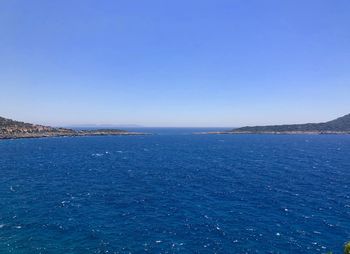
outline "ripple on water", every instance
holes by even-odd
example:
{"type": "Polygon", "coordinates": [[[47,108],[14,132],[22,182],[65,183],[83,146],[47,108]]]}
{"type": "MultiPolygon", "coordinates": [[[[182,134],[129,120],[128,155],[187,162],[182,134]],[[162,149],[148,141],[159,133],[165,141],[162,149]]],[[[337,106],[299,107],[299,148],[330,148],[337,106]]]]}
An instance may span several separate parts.
{"type": "Polygon", "coordinates": [[[350,198],[349,194],[350,164],[350,138],[342,136],[284,136],[246,135],[226,136],[184,135],[168,134],[143,137],[104,137],[0,141],[0,177],[2,181],[0,188],[0,253],[17,252],[52,253],[278,253],[325,253],[330,250],[337,251],[350,236],[350,198]]]}

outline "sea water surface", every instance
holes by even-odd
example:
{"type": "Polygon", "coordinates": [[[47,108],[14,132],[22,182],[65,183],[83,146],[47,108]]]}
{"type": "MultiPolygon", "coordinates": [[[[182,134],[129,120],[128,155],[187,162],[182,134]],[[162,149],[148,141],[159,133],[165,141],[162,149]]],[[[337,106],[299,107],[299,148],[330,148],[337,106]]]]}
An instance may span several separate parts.
{"type": "Polygon", "coordinates": [[[160,135],[136,136],[77,137],[10,140],[0,140],[0,253],[319,253],[325,253],[331,250],[335,253],[341,253],[343,243],[350,239],[350,136],[342,135],[191,135],[193,129],[146,129],[160,135]]]}

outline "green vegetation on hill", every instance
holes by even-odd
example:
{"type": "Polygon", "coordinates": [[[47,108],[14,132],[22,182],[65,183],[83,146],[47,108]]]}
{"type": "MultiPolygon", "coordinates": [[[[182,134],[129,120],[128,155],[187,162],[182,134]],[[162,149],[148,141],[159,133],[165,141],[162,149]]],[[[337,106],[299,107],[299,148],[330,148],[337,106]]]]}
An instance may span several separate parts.
{"type": "Polygon", "coordinates": [[[349,242],[345,244],[344,249],[344,254],[350,254],[350,242],[349,242]]]}
{"type": "Polygon", "coordinates": [[[302,132],[321,133],[350,133],[350,114],[341,117],[334,120],[323,123],[311,123],[303,124],[281,125],[260,126],[248,127],[250,126],[234,129],[230,132],[235,133],[298,133],[302,132]]]}

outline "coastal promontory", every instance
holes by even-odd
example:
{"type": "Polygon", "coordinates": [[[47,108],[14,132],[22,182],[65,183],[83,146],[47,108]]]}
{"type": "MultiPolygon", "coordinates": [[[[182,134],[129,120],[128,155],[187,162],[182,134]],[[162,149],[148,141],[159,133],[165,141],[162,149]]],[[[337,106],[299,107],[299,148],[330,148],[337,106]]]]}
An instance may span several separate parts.
{"type": "Polygon", "coordinates": [[[0,139],[6,139],[29,138],[51,137],[74,136],[95,136],[118,135],[143,135],[143,133],[129,132],[124,130],[114,129],[105,129],[83,130],[78,130],[66,128],[56,128],[48,126],[32,124],[13,120],[1,117],[0,118],[0,139]]]}
{"type": "Polygon", "coordinates": [[[248,126],[220,132],[212,132],[209,134],[350,134],[350,114],[346,115],[338,118],[327,122],[317,123],[296,124],[284,125],[279,125],[257,126],[248,126]]]}

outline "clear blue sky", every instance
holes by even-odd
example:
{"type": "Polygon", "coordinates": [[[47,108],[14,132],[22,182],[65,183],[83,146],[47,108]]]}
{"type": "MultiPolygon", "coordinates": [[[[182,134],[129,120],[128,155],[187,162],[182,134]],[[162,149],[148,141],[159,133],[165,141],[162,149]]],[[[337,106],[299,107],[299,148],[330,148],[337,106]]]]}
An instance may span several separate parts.
{"type": "Polygon", "coordinates": [[[1,0],[0,8],[0,115],[24,121],[54,125],[87,124],[138,124],[146,126],[237,126],[255,124],[289,123],[309,121],[324,121],[350,112],[350,0],[191,0],[104,1],[74,0],[1,0]]]}

